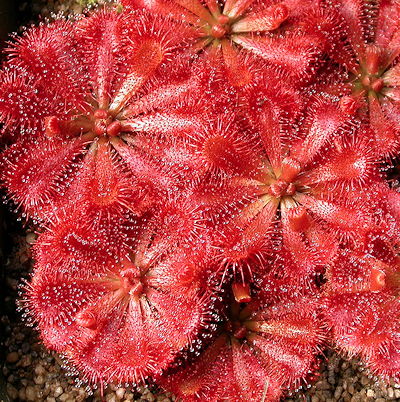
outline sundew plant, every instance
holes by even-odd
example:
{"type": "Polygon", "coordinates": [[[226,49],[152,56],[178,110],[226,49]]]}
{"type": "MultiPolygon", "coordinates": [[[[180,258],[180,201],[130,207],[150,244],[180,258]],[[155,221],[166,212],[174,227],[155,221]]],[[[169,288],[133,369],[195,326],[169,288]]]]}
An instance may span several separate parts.
{"type": "Polygon", "coordinates": [[[315,380],[323,351],[329,348],[360,358],[375,376],[400,381],[400,193],[387,173],[400,152],[400,0],[123,0],[70,19],[59,18],[30,28],[10,40],[0,74],[0,117],[3,148],[0,158],[0,179],[9,203],[39,235],[33,249],[35,264],[30,278],[23,286],[20,303],[45,346],[63,355],[82,382],[103,387],[109,383],[137,385],[155,384],[184,401],[279,401],[283,395],[315,380]]]}

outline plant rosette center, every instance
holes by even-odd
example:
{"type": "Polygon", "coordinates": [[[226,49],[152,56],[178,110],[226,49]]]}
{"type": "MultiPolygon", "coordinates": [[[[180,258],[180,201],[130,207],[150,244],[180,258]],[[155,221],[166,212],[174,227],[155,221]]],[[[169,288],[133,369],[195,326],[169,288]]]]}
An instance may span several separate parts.
{"type": "Polygon", "coordinates": [[[115,119],[105,110],[98,109],[94,112],[93,117],[94,122],[93,127],[93,133],[99,136],[106,135],[111,137],[119,135],[121,131],[121,123],[119,120],[115,119]]]}
{"type": "MultiPolygon", "coordinates": [[[[259,299],[246,303],[239,303],[235,301],[231,303],[223,329],[225,335],[232,345],[245,343],[253,345],[254,348],[258,349],[263,353],[268,350],[267,355],[272,351],[268,349],[277,345],[281,342],[286,342],[292,346],[296,344],[298,348],[307,348],[311,345],[315,345],[319,343],[321,338],[321,334],[318,321],[312,307],[308,306],[302,311],[296,311],[290,301],[287,307],[279,304],[274,307],[263,305],[259,299]]],[[[274,359],[280,360],[280,357],[275,354],[274,359]]],[[[301,360],[300,354],[295,358],[301,360]]],[[[297,350],[292,357],[299,352],[297,350]]],[[[314,303],[310,300],[311,305],[314,303]]]]}
{"type": "Polygon", "coordinates": [[[263,170],[260,176],[256,178],[256,190],[259,202],[261,207],[268,205],[266,204],[274,205],[276,209],[281,208],[290,209],[299,205],[298,195],[307,193],[310,190],[303,184],[302,184],[300,175],[302,168],[301,164],[294,158],[288,157],[284,158],[279,167],[274,168],[268,164],[263,170]]]}
{"type": "Polygon", "coordinates": [[[256,13],[251,6],[251,2],[240,2],[238,4],[228,1],[221,7],[220,3],[212,1],[204,5],[197,3],[185,1],[178,3],[182,7],[182,12],[185,16],[189,24],[196,28],[199,33],[200,40],[199,47],[203,48],[209,45],[218,46],[224,40],[232,40],[234,43],[238,37],[246,37],[249,33],[256,32],[268,32],[277,29],[289,17],[289,9],[283,4],[276,4],[260,10],[256,13]]]}
{"type": "Polygon", "coordinates": [[[95,109],[91,112],[73,117],[68,121],[61,121],[57,116],[50,116],[45,119],[45,133],[48,138],[53,138],[65,135],[69,137],[79,137],[86,141],[92,141],[99,137],[104,137],[109,140],[113,137],[117,137],[121,135],[123,131],[123,121],[119,116],[115,116],[110,110],[102,109],[95,109]]]}
{"type": "Polygon", "coordinates": [[[384,74],[374,74],[367,71],[360,71],[358,78],[354,81],[353,86],[353,93],[356,95],[368,96],[371,95],[375,97],[383,96],[383,89],[385,88],[385,84],[384,80],[382,76],[384,74]]]}
{"type": "MultiPolygon", "coordinates": [[[[129,308],[130,303],[142,304],[141,299],[146,297],[146,293],[149,287],[145,277],[146,273],[133,263],[125,259],[120,265],[120,270],[113,271],[97,279],[94,279],[94,282],[104,289],[104,295],[108,295],[107,300],[108,308],[111,309],[115,306],[121,304],[129,308]]],[[[101,323],[99,321],[101,315],[99,311],[95,312],[91,308],[79,311],[75,318],[79,326],[91,329],[96,330],[101,323]]]]}
{"type": "Polygon", "coordinates": [[[223,327],[223,331],[231,340],[231,342],[239,342],[241,343],[246,340],[249,341],[259,332],[263,332],[262,328],[268,326],[267,320],[265,320],[260,307],[260,301],[256,299],[252,301],[250,287],[249,285],[241,282],[234,282],[232,285],[232,294],[234,297],[234,301],[232,301],[226,315],[226,319],[223,327]]]}
{"type": "Polygon", "coordinates": [[[216,39],[220,39],[229,35],[231,31],[231,21],[229,17],[225,15],[221,15],[216,18],[216,22],[212,25],[208,25],[206,31],[205,29],[205,33],[207,32],[209,37],[216,39]]]}
{"type": "Polygon", "coordinates": [[[114,291],[119,292],[122,297],[131,297],[137,299],[141,297],[145,292],[146,284],[145,279],[142,275],[138,267],[131,267],[122,270],[119,275],[109,279],[109,285],[114,291]]]}
{"type": "MultiPolygon", "coordinates": [[[[273,320],[269,323],[267,319],[263,315],[263,310],[258,311],[260,306],[256,302],[252,303],[239,303],[235,301],[231,304],[227,318],[223,328],[226,335],[228,335],[233,343],[237,342],[241,343],[246,342],[252,342],[257,336],[270,333],[271,335],[276,330],[275,326],[277,323],[273,320]]],[[[278,326],[282,326],[281,322],[278,326]]]]}
{"type": "Polygon", "coordinates": [[[272,198],[279,202],[284,198],[293,198],[297,192],[304,192],[305,188],[298,181],[298,177],[302,169],[300,162],[291,157],[287,157],[282,160],[279,166],[275,167],[271,166],[267,161],[265,164],[260,175],[256,179],[258,183],[259,181],[258,190],[259,197],[264,198],[272,198]]]}
{"type": "Polygon", "coordinates": [[[353,91],[354,95],[379,98],[385,96],[392,97],[391,94],[397,90],[394,88],[398,86],[398,67],[394,61],[395,55],[382,48],[375,45],[370,45],[366,48],[364,57],[360,57],[360,62],[359,66],[355,72],[356,76],[352,81],[353,91]]]}
{"type": "Polygon", "coordinates": [[[249,323],[252,321],[249,321],[252,311],[252,310],[248,304],[240,303],[234,301],[231,305],[228,312],[226,320],[224,324],[223,329],[224,333],[233,339],[242,342],[252,332],[249,328],[249,323]]]}

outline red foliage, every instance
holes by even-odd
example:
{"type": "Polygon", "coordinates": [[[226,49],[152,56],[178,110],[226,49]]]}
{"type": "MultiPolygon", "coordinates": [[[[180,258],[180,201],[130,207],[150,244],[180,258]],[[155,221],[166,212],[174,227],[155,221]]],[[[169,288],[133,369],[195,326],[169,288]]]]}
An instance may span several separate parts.
{"type": "Polygon", "coordinates": [[[329,51],[332,61],[344,67],[338,78],[335,71],[335,78],[326,80],[325,84],[318,90],[334,91],[342,95],[347,94],[358,103],[360,118],[367,120],[371,131],[369,135],[375,143],[370,147],[375,153],[377,158],[393,156],[399,152],[399,113],[400,109],[398,88],[400,68],[398,64],[399,47],[400,39],[399,30],[400,4],[395,0],[390,0],[382,2],[375,1],[371,2],[360,0],[330,0],[324,2],[324,16],[329,15],[329,23],[319,26],[324,28],[323,36],[330,35],[329,51]]]}
{"type": "MultiPolygon", "coordinates": [[[[166,27],[165,21],[153,19],[147,14],[130,13],[126,14],[104,11],[78,22],[73,35],[69,35],[70,24],[59,22],[30,30],[9,50],[12,56],[7,63],[14,68],[24,68],[38,87],[34,106],[29,104],[19,95],[17,109],[31,108],[47,115],[36,124],[36,114],[23,111],[25,119],[12,119],[14,112],[5,109],[3,118],[9,131],[19,132],[21,124],[35,126],[35,130],[19,133],[29,144],[19,142],[8,149],[4,157],[3,179],[12,199],[28,216],[48,221],[50,206],[72,202],[89,202],[95,208],[109,208],[143,210],[151,200],[177,183],[173,167],[167,162],[161,165],[152,151],[154,144],[148,142],[148,136],[143,142],[137,133],[147,133],[155,137],[175,135],[179,131],[189,131],[198,123],[200,108],[192,109],[189,91],[198,103],[201,98],[200,89],[183,59],[171,65],[172,50],[180,41],[178,26],[166,27]],[[135,187],[129,188],[131,181],[138,181],[135,187]],[[134,19],[138,25],[134,28],[130,22],[134,19]],[[49,98],[55,107],[48,108],[49,98]],[[96,190],[102,192],[101,197],[95,195],[96,190]],[[52,39],[48,45],[46,39],[49,35],[52,39]],[[95,180],[96,189],[91,179],[95,180]]],[[[17,97],[20,91],[10,91],[7,86],[14,75],[9,71],[2,92],[17,97]]],[[[12,106],[4,100],[4,104],[8,109],[12,106]]],[[[27,81],[25,92],[31,87],[27,81]]]]}
{"type": "Polygon", "coordinates": [[[8,145],[1,155],[1,181],[9,199],[40,234],[34,247],[35,267],[22,301],[46,345],[64,355],[87,383],[142,383],[154,381],[186,401],[272,401],[314,379],[322,350],[330,344],[343,352],[361,357],[375,374],[400,380],[400,254],[400,198],[396,180],[387,180],[391,157],[399,157],[399,6],[397,1],[331,0],[310,1],[212,0],[124,0],[125,9],[99,9],[72,21],[57,21],[31,28],[11,44],[0,76],[0,119],[8,145]]]}
{"type": "Polygon", "coordinates": [[[208,1],[190,0],[157,0],[153,1],[139,0],[123,0],[122,4],[135,9],[146,9],[161,16],[166,16],[175,21],[181,21],[189,28],[187,37],[192,53],[200,52],[209,57],[217,56],[223,63],[226,70],[226,75],[233,85],[242,86],[250,82],[251,78],[248,67],[243,59],[244,55],[263,60],[266,65],[273,67],[276,73],[288,76],[296,81],[309,79],[315,72],[324,43],[309,35],[300,27],[305,17],[315,9],[315,2],[307,0],[282,1],[262,0],[228,0],[220,1],[212,0],[208,1]]]}
{"type": "MultiPolygon", "coordinates": [[[[81,372],[84,379],[91,382],[110,381],[121,383],[144,381],[147,376],[157,374],[171,363],[178,351],[187,346],[209,320],[210,301],[202,282],[202,261],[198,261],[198,254],[193,257],[187,250],[185,254],[158,254],[158,242],[139,237],[139,245],[129,249],[129,256],[111,264],[106,262],[100,250],[84,253],[86,261],[79,261],[74,250],[67,250],[70,256],[74,252],[73,263],[68,259],[59,261],[58,266],[46,267],[40,257],[31,283],[27,287],[26,302],[33,314],[41,333],[42,339],[47,346],[65,354],[81,372]]],[[[37,247],[37,252],[43,257],[48,246],[42,238],[37,247]]],[[[56,252],[60,249],[59,244],[53,244],[56,252]]]]}
{"type": "MultiPolygon", "coordinates": [[[[317,312],[319,304],[313,292],[308,292],[308,297],[302,297],[305,288],[297,287],[287,291],[275,289],[274,293],[262,290],[256,293],[253,301],[245,304],[232,301],[230,294],[226,297],[228,304],[223,320],[219,324],[216,337],[198,359],[182,370],[168,373],[160,382],[184,401],[209,400],[215,401],[230,398],[240,400],[259,400],[278,401],[282,393],[282,388],[295,388],[317,368],[317,361],[315,357],[324,338],[323,331],[324,325],[317,312]]],[[[262,283],[271,286],[279,286],[279,281],[272,274],[264,277],[262,283]]]]}

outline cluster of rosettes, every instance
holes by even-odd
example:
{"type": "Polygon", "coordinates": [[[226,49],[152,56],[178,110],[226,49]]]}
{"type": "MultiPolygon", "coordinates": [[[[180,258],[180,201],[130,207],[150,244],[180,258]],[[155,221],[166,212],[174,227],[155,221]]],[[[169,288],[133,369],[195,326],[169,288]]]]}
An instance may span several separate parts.
{"type": "Polygon", "coordinates": [[[185,401],[277,401],[289,389],[293,390],[314,378],[322,352],[328,345],[351,356],[360,356],[375,375],[400,380],[400,194],[387,176],[388,167],[400,153],[400,6],[399,0],[123,0],[121,5],[112,5],[72,20],[58,20],[29,29],[11,44],[0,77],[0,116],[5,147],[1,157],[1,180],[8,198],[40,233],[34,247],[35,267],[22,301],[46,346],[62,354],[88,383],[156,383],[185,401]]]}

